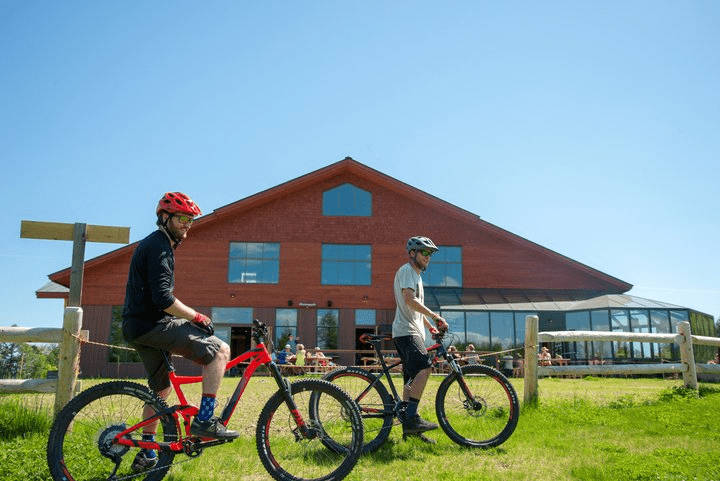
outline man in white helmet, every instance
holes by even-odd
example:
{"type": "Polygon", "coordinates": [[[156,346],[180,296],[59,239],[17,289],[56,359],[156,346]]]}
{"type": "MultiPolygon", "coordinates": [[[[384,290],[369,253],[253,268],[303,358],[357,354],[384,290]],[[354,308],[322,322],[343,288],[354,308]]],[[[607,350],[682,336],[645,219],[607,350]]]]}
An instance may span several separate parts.
{"type": "Polygon", "coordinates": [[[406,250],[409,256],[409,262],[400,267],[395,276],[394,285],[394,293],[397,307],[392,332],[397,351],[403,362],[403,374],[404,378],[403,399],[408,405],[403,418],[403,434],[420,436],[423,441],[435,443],[430,439],[425,437],[422,432],[437,429],[438,425],[421,418],[418,413],[418,405],[430,374],[432,365],[425,347],[425,327],[433,334],[439,329],[447,330],[448,324],[442,317],[425,306],[422,280],[420,275],[429,265],[431,255],[439,250],[429,238],[421,236],[414,236],[407,241],[406,250]]]}

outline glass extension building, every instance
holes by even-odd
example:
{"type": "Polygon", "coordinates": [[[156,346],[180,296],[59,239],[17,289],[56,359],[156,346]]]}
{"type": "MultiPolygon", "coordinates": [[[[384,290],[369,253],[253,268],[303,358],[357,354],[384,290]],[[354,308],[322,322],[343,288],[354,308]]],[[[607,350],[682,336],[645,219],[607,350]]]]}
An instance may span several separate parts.
{"type": "MultiPolygon", "coordinates": [[[[514,303],[483,305],[438,305],[444,318],[449,322],[451,331],[456,332],[458,344],[462,346],[472,343],[478,350],[491,352],[523,347],[525,336],[525,320],[527,315],[537,315],[539,319],[539,331],[595,331],[653,333],[677,333],[677,324],[689,320],[693,335],[715,336],[715,328],[712,316],[679,306],[628,295],[606,295],[582,301],[514,303]]],[[[625,342],[558,342],[548,346],[553,354],[578,362],[585,362],[593,360],[606,361],[646,362],[680,359],[676,344],[625,342]]],[[[716,349],[706,346],[695,346],[695,357],[698,362],[706,362],[715,357],[716,349]]]]}

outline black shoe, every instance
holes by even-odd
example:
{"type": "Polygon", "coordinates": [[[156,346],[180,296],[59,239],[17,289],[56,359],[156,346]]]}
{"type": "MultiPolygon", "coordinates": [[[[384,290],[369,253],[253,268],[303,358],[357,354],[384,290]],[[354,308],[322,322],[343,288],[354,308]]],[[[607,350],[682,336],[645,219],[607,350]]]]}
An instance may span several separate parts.
{"type": "Polygon", "coordinates": [[[157,455],[150,459],[144,451],[140,451],[135,457],[131,466],[131,469],[135,472],[143,472],[149,470],[153,468],[157,465],[158,461],[157,455]]]}
{"type": "Polygon", "coordinates": [[[415,434],[403,434],[403,441],[404,441],[408,440],[406,439],[412,437],[417,438],[423,442],[424,442],[428,444],[437,444],[437,441],[424,435],[423,433],[417,433],[415,434]]]}
{"type": "Polygon", "coordinates": [[[200,421],[197,417],[193,419],[190,429],[190,434],[196,436],[224,440],[231,440],[239,437],[239,432],[228,430],[217,417],[213,417],[206,421],[200,421]]]}
{"type": "Polygon", "coordinates": [[[416,434],[436,429],[439,428],[437,424],[424,420],[418,414],[405,420],[403,424],[403,434],[407,435],[410,434],[416,434]]]}

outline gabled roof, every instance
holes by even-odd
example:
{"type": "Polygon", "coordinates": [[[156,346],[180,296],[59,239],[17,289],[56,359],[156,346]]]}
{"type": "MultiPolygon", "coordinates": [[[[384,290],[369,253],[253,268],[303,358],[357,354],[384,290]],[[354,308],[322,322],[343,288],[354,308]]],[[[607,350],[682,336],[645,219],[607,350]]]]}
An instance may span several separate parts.
{"type": "Polygon", "coordinates": [[[285,197],[315,184],[333,179],[339,176],[346,175],[359,177],[380,185],[413,201],[423,204],[430,204],[451,216],[472,221],[476,221],[480,219],[477,215],[449,203],[356,161],[349,156],[340,161],[253,195],[217,209],[201,219],[205,222],[214,218],[232,214],[238,211],[256,207],[272,201],[281,197],[285,197]]]}
{"type": "MultiPolygon", "coordinates": [[[[318,183],[329,182],[341,176],[360,178],[392,191],[418,205],[425,205],[442,214],[483,230],[504,241],[535,251],[613,286],[616,292],[625,292],[632,288],[630,284],[571,259],[482,220],[479,216],[436,197],[356,161],[349,156],[345,159],[214,210],[209,214],[198,218],[193,227],[195,231],[222,221],[241,212],[255,208],[293,194],[318,183]]],[[[87,270],[133,251],[137,242],[87,261],[84,268],[87,270]]],[[[70,268],[48,275],[52,281],[61,285],[70,286],[70,268]]]]}

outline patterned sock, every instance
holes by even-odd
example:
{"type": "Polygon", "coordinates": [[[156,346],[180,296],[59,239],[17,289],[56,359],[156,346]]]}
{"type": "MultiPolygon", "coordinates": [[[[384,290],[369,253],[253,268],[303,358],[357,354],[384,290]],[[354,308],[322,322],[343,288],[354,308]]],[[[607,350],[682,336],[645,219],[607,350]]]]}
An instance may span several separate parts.
{"type": "Polygon", "coordinates": [[[215,407],[215,395],[211,394],[204,393],[202,396],[201,403],[197,417],[201,421],[207,421],[213,416],[215,407]]]}
{"type": "MultiPolygon", "coordinates": [[[[155,450],[145,449],[140,450],[145,454],[146,458],[151,459],[152,459],[158,456],[155,450]]],[[[154,433],[152,434],[142,434],[142,441],[150,442],[154,442],[155,440],[155,435],[154,433]]]]}
{"type": "Polygon", "coordinates": [[[406,416],[409,419],[417,415],[418,407],[420,400],[418,399],[413,398],[409,398],[407,405],[406,416]]]}

